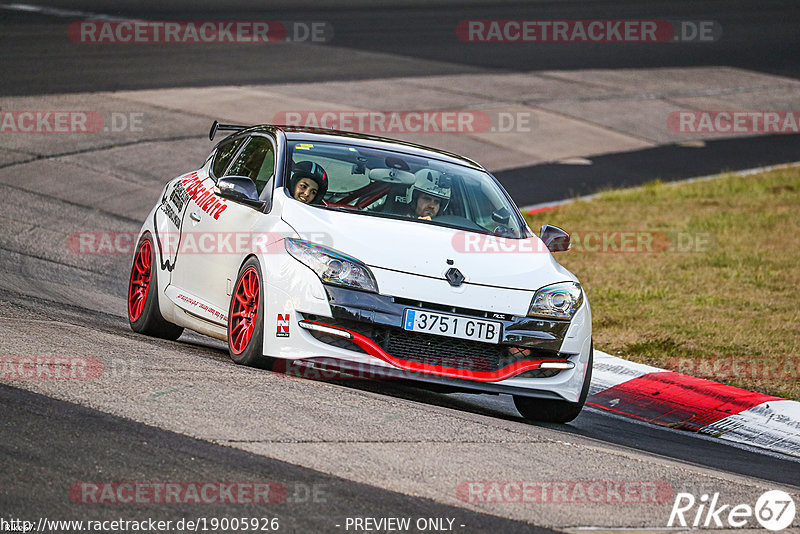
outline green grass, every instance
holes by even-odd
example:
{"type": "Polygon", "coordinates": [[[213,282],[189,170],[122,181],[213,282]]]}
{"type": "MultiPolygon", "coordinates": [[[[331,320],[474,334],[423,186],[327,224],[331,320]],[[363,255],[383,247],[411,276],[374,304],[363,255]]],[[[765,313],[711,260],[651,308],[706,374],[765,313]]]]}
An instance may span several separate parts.
{"type": "MultiPolygon", "coordinates": [[[[711,180],[680,184],[666,184],[656,181],[638,188],[605,192],[590,201],[577,201],[557,209],[526,216],[533,229],[547,222],[564,228],[576,238],[572,251],[556,254],[556,259],[580,278],[592,306],[595,345],[602,350],[642,363],[671,368],[676,358],[698,358],[697,369],[713,369],[712,362],[726,360],[746,361],[756,364],[784,359],[795,362],[795,371],[800,364],[800,168],[796,167],[747,176],[724,175],[711,180]],[[628,232],[643,245],[628,247],[631,252],[619,252],[620,237],[616,239],[616,251],[610,241],[596,250],[603,237],[615,232],[628,232]]],[[[800,375],[788,373],[792,366],[780,366],[778,371],[734,375],[716,367],[717,374],[704,372],[703,377],[749,389],[800,400],[800,375]]]]}

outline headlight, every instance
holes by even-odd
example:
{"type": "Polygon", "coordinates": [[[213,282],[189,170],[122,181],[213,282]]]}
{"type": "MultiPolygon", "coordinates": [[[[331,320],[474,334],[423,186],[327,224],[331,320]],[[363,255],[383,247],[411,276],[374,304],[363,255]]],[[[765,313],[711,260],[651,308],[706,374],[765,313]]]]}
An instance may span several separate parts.
{"type": "Polygon", "coordinates": [[[290,238],[284,239],[286,251],[296,259],[313,270],[325,284],[326,283],[378,293],[377,283],[368,267],[356,259],[326,247],[306,241],[290,238]]]}
{"type": "Polygon", "coordinates": [[[528,312],[528,316],[543,317],[553,319],[571,319],[574,314],[581,305],[583,301],[583,293],[580,284],[573,282],[562,282],[540,288],[535,294],[533,298],[528,312]]]}

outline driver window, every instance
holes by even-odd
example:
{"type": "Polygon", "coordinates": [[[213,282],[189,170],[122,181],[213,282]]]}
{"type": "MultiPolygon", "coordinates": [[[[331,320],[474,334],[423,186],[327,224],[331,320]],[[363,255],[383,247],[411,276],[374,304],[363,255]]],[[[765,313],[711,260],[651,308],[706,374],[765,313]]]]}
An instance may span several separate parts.
{"type": "Polygon", "coordinates": [[[243,142],[245,138],[240,138],[223,144],[221,144],[218,148],[215,154],[212,169],[213,175],[216,177],[221,177],[232,158],[236,153],[243,142]]]}
{"type": "Polygon", "coordinates": [[[255,136],[250,138],[249,142],[244,148],[225,174],[227,176],[245,176],[250,178],[255,182],[259,195],[273,174],[275,165],[273,146],[267,137],[255,136]]]}

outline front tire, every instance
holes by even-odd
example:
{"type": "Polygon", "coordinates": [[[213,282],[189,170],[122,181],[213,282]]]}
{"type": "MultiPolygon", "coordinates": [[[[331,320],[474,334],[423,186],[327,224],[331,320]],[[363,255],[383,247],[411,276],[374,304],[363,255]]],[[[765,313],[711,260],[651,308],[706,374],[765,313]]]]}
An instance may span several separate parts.
{"type": "Polygon", "coordinates": [[[155,256],[152,237],[149,233],[145,233],[139,241],[134,257],[129,281],[128,300],[128,316],[130,325],[133,331],[146,335],[175,341],[182,333],[184,329],[165,320],[160,312],[158,298],[157,268],[154,268],[155,256]]]}
{"type": "Polygon", "coordinates": [[[572,421],[579,415],[585,404],[591,382],[593,361],[593,342],[590,347],[588,366],[578,403],[551,399],[542,399],[514,395],[513,400],[517,409],[524,418],[532,421],[558,423],[566,423],[572,421]]]}
{"type": "Polygon", "coordinates": [[[228,343],[229,355],[234,362],[241,365],[262,367],[266,361],[263,355],[263,335],[264,313],[263,279],[261,270],[258,260],[252,256],[241,267],[231,299],[228,317],[228,343]]]}

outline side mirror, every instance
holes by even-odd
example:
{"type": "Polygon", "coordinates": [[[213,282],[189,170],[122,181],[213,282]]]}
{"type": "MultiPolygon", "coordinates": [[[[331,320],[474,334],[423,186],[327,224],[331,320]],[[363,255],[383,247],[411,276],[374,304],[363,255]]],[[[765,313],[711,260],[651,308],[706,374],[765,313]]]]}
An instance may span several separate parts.
{"type": "Polygon", "coordinates": [[[261,210],[267,203],[259,199],[259,196],[256,185],[251,178],[242,176],[226,176],[218,180],[214,190],[215,193],[223,198],[261,210]]]}
{"type": "Polygon", "coordinates": [[[511,212],[505,207],[501,207],[500,209],[496,210],[491,214],[492,220],[502,225],[507,226],[510,220],[511,212]]]}
{"type": "Polygon", "coordinates": [[[562,229],[558,227],[545,224],[540,229],[539,237],[550,252],[557,252],[566,251],[570,249],[570,235],[562,229]]]}

